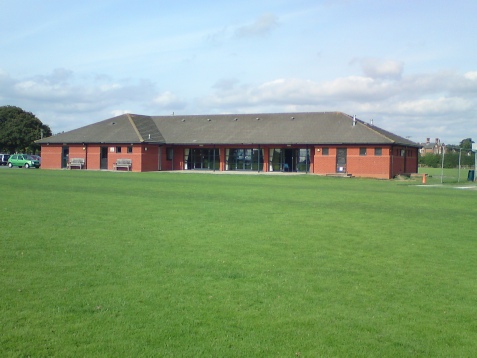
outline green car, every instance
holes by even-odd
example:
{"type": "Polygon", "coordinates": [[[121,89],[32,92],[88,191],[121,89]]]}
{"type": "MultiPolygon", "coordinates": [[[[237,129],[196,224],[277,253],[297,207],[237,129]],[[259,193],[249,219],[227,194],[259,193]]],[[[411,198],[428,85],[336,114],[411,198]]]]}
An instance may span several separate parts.
{"type": "Polygon", "coordinates": [[[27,169],[31,167],[39,168],[40,166],[40,162],[32,157],[32,156],[24,154],[15,154],[10,156],[7,162],[8,167],[12,169],[13,166],[24,167],[27,169]]]}

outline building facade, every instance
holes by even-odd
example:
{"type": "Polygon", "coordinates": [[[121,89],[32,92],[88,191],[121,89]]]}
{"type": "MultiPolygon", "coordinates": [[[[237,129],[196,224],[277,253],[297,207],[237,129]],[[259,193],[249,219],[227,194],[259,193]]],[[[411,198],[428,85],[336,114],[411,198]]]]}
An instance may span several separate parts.
{"type": "Polygon", "coordinates": [[[164,116],[146,116],[126,114],[37,141],[41,145],[42,169],[65,169],[72,158],[84,159],[84,170],[113,170],[118,159],[128,159],[131,163],[131,170],[135,172],[189,170],[271,172],[299,172],[323,175],[334,174],[389,179],[397,175],[417,172],[419,145],[404,138],[340,112],[296,113],[236,115],[164,116]]]}

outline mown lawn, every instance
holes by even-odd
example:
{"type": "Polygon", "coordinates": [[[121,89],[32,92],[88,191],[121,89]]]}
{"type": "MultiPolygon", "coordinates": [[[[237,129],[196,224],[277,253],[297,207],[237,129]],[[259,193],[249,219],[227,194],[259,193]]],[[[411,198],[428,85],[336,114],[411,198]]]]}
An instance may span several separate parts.
{"type": "Polygon", "coordinates": [[[473,356],[477,351],[477,298],[476,190],[460,190],[449,187],[420,187],[418,182],[325,178],[316,176],[222,175],[171,173],[129,173],[0,169],[1,204],[0,251],[0,356],[117,357],[160,356],[189,357],[319,357],[350,356],[374,357],[419,356],[473,356]]]}
{"type": "Polygon", "coordinates": [[[432,184],[472,184],[472,182],[469,182],[468,179],[469,170],[473,170],[475,169],[463,168],[460,169],[456,168],[443,168],[445,169],[437,168],[431,168],[423,167],[418,169],[420,174],[425,173],[428,175],[427,179],[427,183],[432,184]]]}

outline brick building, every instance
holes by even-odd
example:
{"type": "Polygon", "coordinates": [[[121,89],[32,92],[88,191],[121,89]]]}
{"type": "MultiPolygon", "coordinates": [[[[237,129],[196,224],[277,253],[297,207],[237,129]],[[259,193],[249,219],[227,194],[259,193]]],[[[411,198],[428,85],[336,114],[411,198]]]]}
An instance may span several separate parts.
{"type": "Polygon", "coordinates": [[[446,148],[445,144],[441,142],[439,138],[435,138],[435,142],[431,143],[430,138],[426,138],[426,143],[422,143],[421,146],[420,151],[421,155],[432,154],[439,154],[439,155],[446,152],[446,148]]]}
{"type": "Polygon", "coordinates": [[[306,172],[322,175],[337,174],[388,179],[403,173],[416,173],[418,169],[418,151],[421,145],[341,112],[322,112],[318,113],[302,113],[166,116],[150,116],[127,114],[105,120],[74,130],[36,141],[41,145],[42,169],[65,169],[72,157],[84,160],[84,169],[97,170],[113,170],[118,159],[130,160],[132,171],[140,172],[147,171],[196,170],[273,172],[306,172]]]}

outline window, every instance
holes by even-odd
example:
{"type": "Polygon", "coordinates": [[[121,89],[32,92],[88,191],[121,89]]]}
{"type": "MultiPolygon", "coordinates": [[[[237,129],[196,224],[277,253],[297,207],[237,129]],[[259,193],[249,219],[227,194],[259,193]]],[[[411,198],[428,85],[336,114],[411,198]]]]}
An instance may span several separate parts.
{"type": "Polygon", "coordinates": [[[375,148],[374,153],[375,156],[382,156],[382,148],[375,148]]]}
{"type": "Polygon", "coordinates": [[[325,156],[329,155],[329,149],[328,147],[324,147],[323,149],[322,147],[322,155],[326,155],[325,156]]]}
{"type": "Polygon", "coordinates": [[[406,150],[405,149],[401,149],[400,155],[402,156],[400,157],[404,157],[406,153],[406,150]]]}
{"type": "Polygon", "coordinates": [[[127,153],[132,153],[133,152],[132,147],[133,146],[128,146],[127,149],[127,153]]]}
{"type": "Polygon", "coordinates": [[[259,171],[263,170],[263,162],[264,158],[263,149],[253,148],[231,148],[226,150],[226,170],[248,170],[259,171]]]}
{"type": "Polygon", "coordinates": [[[367,148],[363,147],[361,147],[359,151],[359,155],[362,156],[366,156],[367,154],[367,148]]]}
{"type": "Polygon", "coordinates": [[[121,153],[121,147],[119,146],[116,147],[116,152],[119,153],[121,153]]]}
{"type": "Polygon", "coordinates": [[[167,148],[166,149],[166,159],[170,161],[173,160],[173,148],[169,147],[167,148]]]}

